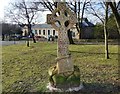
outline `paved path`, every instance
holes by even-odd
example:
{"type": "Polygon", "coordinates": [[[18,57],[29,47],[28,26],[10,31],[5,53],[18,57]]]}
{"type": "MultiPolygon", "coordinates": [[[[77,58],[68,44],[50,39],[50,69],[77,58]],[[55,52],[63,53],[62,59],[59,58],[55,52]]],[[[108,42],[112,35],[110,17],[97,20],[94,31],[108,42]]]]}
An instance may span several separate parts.
{"type": "Polygon", "coordinates": [[[13,45],[20,44],[24,44],[26,42],[24,41],[0,41],[0,46],[4,46],[13,45]]]}
{"type": "MultiPolygon", "coordinates": [[[[0,46],[6,46],[10,45],[23,44],[27,42],[24,41],[14,41],[16,42],[12,41],[0,41],[0,46]]],[[[84,45],[84,44],[87,45],[85,44],[90,45],[100,45],[98,44],[104,45],[104,42],[80,42],[76,44],[81,45],[79,44],[84,45]]],[[[109,43],[110,46],[110,44],[115,45],[120,45],[119,41],[118,43],[109,43]]],[[[44,42],[46,41],[41,41],[44,42]]]]}

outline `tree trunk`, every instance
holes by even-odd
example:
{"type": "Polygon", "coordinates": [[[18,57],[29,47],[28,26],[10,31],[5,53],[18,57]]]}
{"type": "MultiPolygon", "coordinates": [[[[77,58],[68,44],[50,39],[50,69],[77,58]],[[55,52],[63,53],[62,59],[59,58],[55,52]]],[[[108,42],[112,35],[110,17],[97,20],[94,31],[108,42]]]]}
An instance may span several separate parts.
{"type": "Polygon", "coordinates": [[[30,39],[30,33],[32,35],[33,43],[36,43],[35,36],[34,38],[34,33],[32,32],[31,25],[32,24],[28,23],[28,32],[27,37],[28,35],[27,42],[27,47],[31,46],[30,45],[30,41],[29,43],[30,39]]]}
{"type": "Polygon", "coordinates": [[[81,38],[81,34],[80,25],[80,0],[79,0],[78,5],[78,24],[76,24],[77,32],[78,30],[79,36],[78,35],[79,39],[81,38]]]}
{"type": "Polygon", "coordinates": [[[79,1],[79,2],[76,2],[75,3],[75,10],[74,11],[76,15],[77,13],[77,3],[78,3],[78,23],[76,23],[76,28],[78,32],[78,39],[80,39],[80,35],[81,31],[80,33],[80,0],[79,1]]]}
{"type": "Polygon", "coordinates": [[[30,45],[29,38],[30,33],[29,35],[29,30],[28,28],[27,40],[27,47],[31,46],[30,45]]]}
{"type": "Polygon", "coordinates": [[[71,32],[69,28],[68,33],[69,44],[75,44],[72,37],[72,30],[71,32]]]}
{"type": "Polygon", "coordinates": [[[107,29],[105,25],[104,27],[104,31],[105,37],[105,58],[108,59],[109,59],[109,55],[108,48],[108,34],[106,33],[108,33],[106,29],[107,29]]]}
{"type": "Polygon", "coordinates": [[[34,35],[34,32],[33,34],[31,27],[32,29],[30,22],[28,27],[30,31],[31,36],[32,34],[33,43],[37,43],[36,42],[34,35]]]}
{"type": "Polygon", "coordinates": [[[80,26],[79,38],[80,39],[84,38],[83,37],[83,35],[81,34],[83,34],[82,30],[82,26],[80,26]]]}
{"type": "Polygon", "coordinates": [[[29,39],[30,35],[30,25],[28,23],[28,29],[27,40],[27,47],[31,46],[30,45],[29,39]]]}
{"type": "Polygon", "coordinates": [[[83,37],[83,32],[82,27],[83,17],[85,9],[86,4],[86,0],[85,1],[83,5],[81,18],[80,21],[81,19],[80,23],[79,27],[80,26],[79,39],[82,39],[83,37]]]}
{"type": "Polygon", "coordinates": [[[29,41],[29,37],[28,35],[27,42],[27,47],[31,46],[30,45],[29,41]]]}
{"type": "Polygon", "coordinates": [[[109,59],[108,44],[108,34],[107,27],[108,15],[108,4],[106,3],[105,16],[104,26],[104,30],[105,42],[105,58],[108,59],[109,59]]]}
{"type": "Polygon", "coordinates": [[[115,18],[117,26],[119,33],[120,35],[120,15],[117,10],[117,8],[114,3],[116,2],[110,2],[107,4],[109,4],[111,8],[115,18]]]}
{"type": "Polygon", "coordinates": [[[5,37],[4,33],[3,35],[2,33],[2,41],[4,41],[5,37]]]}
{"type": "Polygon", "coordinates": [[[33,43],[36,43],[35,36],[34,38],[34,33],[30,32],[32,33],[33,43]]]}
{"type": "Polygon", "coordinates": [[[8,37],[9,35],[9,42],[11,39],[11,35],[9,33],[8,37]]]}

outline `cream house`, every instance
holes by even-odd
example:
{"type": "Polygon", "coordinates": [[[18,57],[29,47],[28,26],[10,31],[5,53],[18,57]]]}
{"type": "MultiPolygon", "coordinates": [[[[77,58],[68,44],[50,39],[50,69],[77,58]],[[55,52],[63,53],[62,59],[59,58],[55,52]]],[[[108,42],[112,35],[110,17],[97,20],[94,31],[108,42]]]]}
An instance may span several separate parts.
{"type": "MultiPolygon", "coordinates": [[[[48,39],[50,36],[54,36],[52,37],[58,36],[58,31],[57,31],[49,24],[45,24],[47,23],[43,24],[37,24],[33,26],[32,27],[32,32],[33,32],[35,36],[41,36],[48,39]]],[[[72,31],[72,37],[78,39],[78,32],[75,26],[75,25],[69,30],[72,31]]],[[[28,31],[28,27],[26,26],[25,25],[22,31],[23,31],[23,35],[22,33],[23,36],[27,36],[28,31]]]]}
{"type": "MultiPolygon", "coordinates": [[[[33,26],[32,27],[32,32],[33,32],[35,36],[41,36],[47,38],[47,39],[51,36],[56,37],[54,36],[58,36],[58,31],[55,30],[50,24],[44,23],[42,24],[36,24],[33,26]]],[[[93,32],[94,34],[93,30],[93,26],[94,26],[91,22],[90,23],[87,19],[86,17],[83,21],[82,25],[81,23],[83,30],[82,34],[83,32],[82,36],[84,36],[81,38],[87,38],[85,39],[89,38],[93,38],[93,32]]],[[[72,31],[72,37],[78,39],[78,32],[75,26],[75,25],[69,30],[72,31]]],[[[28,31],[28,30],[27,26],[24,26],[23,31],[23,36],[25,36],[28,31]]]]}
{"type": "MultiPolygon", "coordinates": [[[[58,31],[57,31],[49,24],[45,24],[47,23],[43,24],[37,24],[32,27],[32,30],[36,37],[37,36],[42,36],[48,39],[50,35],[51,36],[54,36],[52,37],[58,36],[58,31]]],[[[71,28],[72,33],[73,37],[72,35],[73,38],[77,38],[77,34],[78,34],[76,29],[75,26],[71,28]]]]}
{"type": "Polygon", "coordinates": [[[22,32],[22,36],[27,36],[28,32],[28,27],[26,25],[22,28],[23,34],[22,32]]]}
{"type": "Polygon", "coordinates": [[[52,37],[58,36],[58,32],[50,25],[45,23],[46,24],[37,24],[32,27],[32,31],[35,35],[36,36],[42,36],[48,39],[50,35],[51,36],[54,36],[52,37]]]}

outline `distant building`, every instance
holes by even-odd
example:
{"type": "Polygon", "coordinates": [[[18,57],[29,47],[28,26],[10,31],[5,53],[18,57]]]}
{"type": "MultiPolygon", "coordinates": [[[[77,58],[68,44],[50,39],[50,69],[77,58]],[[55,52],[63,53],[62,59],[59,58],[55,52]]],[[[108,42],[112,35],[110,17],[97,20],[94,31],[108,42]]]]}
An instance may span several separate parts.
{"type": "Polygon", "coordinates": [[[27,36],[28,32],[28,27],[25,25],[22,30],[23,31],[22,36],[27,36]]]}
{"type": "Polygon", "coordinates": [[[42,36],[48,39],[50,36],[54,36],[52,37],[58,36],[58,32],[49,24],[45,24],[47,23],[43,24],[37,24],[32,27],[32,30],[36,37],[37,36],[42,36]]]}
{"type": "MultiPolygon", "coordinates": [[[[52,37],[58,36],[58,31],[57,31],[49,24],[43,23],[45,24],[37,24],[33,26],[32,27],[32,31],[35,35],[36,36],[42,36],[48,39],[50,35],[51,36],[54,36],[52,37]]],[[[83,30],[82,34],[83,32],[82,36],[84,36],[81,38],[92,38],[93,36],[92,32],[93,34],[93,28],[91,27],[95,26],[90,22],[86,19],[88,18],[84,19],[82,25],[83,30]]],[[[75,26],[75,25],[70,29],[72,32],[72,37],[77,39],[78,37],[78,32],[75,26]]],[[[28,31],[28,29],[26,25],[23,29],[23,36],[25,36],[28,31]]]]}
{"type": "Polygon", "coordinates": [[[80,24],[82,28],[82,34],[81,34],[83,39],[89,39],[94,37],[94,24],[90,22],[89,22],[87,18],[84,18],[82,24],[80,22],[80,24]]]}

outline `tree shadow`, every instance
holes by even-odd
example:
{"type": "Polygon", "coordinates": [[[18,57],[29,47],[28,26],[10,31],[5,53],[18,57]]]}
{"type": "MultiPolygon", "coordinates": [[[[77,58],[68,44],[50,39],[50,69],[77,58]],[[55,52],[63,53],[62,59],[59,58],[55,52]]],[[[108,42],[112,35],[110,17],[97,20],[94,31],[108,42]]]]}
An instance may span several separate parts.
{"type": "Polygon", "coordinates": [[[120,85],[114,84],[115,85],[108,83],[84,83],[84,85],[83,83],[84,87],[80,92],[79,90],[79,94],[81,93],[86,94],[119,94],[120,92],[120,85]]]}
{"type": "MultiPolygon", "coordinates": [[[[106,53],[98,52],[88,52],[76,51],[69,51],[72,53],[78,53],[91,54],[104,54],[106,53]]],[[[118,55],[120,53],[108,53],[114,55],[118,55]]]]}

